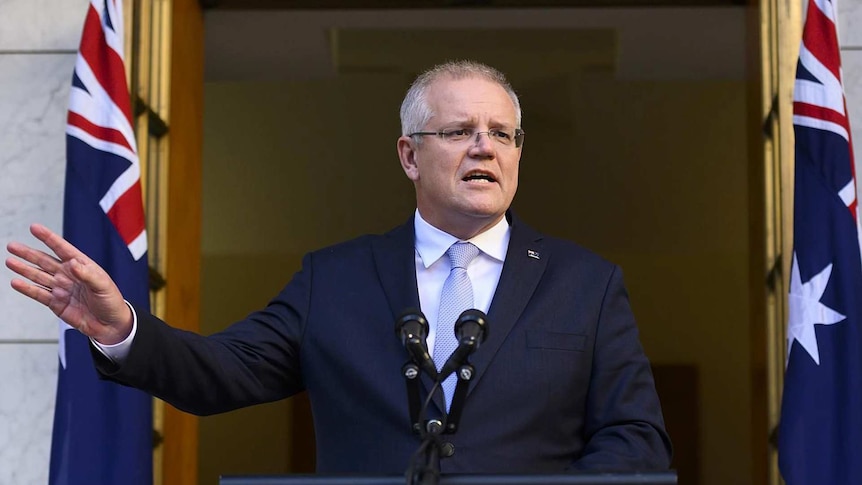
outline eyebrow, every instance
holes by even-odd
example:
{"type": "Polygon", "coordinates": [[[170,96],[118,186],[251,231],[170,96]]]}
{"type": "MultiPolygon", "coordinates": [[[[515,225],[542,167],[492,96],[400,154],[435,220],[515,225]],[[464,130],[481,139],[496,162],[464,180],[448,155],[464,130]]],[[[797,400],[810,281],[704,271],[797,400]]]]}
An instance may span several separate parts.
{"type": "MultiPolygon", "coordinates": [[[[474,117],[470,117],[465,119],[464,118],[446,122],[441,125],[444,127],[454,126],[465,127],[475,127],[478,123],[474,117]]],[[[492,119],[488,124],[489,129],[515,129],[515,123],[499,122],[492,119]]]]}

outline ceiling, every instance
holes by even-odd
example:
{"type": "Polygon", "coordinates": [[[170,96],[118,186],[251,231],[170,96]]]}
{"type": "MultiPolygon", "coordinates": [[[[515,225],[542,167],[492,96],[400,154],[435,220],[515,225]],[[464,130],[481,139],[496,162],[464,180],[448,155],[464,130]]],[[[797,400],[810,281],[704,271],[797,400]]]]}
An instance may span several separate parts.
{"type": "MultiPolygon", "coordinates": [[[[506,71],[505,62],[510,59],[529,64],[533,72],[559,72],[578,64],[612,69],[619,79],[711,79],[744,80],[746,7],[578,8],[475,8],[395,9],[233,10],[237,5],[298,5],[299,1],[222,0],[222,7],[205,11],[205,77],[208,82],[302,81],[335,77],[341,72],[372,71],[398,71],[414,73],[447,58],[478,58],[506,71]]],[[[322,1],[315,4],[339,4],[334,1],[322,1]]],[[[693,0],[685,3],[719,3],[693,0]]]]}

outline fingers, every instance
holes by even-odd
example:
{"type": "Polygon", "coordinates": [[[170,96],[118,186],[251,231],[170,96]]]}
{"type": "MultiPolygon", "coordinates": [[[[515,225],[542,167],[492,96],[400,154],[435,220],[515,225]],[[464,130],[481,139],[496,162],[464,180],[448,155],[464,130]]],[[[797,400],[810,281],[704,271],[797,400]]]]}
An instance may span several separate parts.
{"type": "Polygon", "coordinates": [[[24,295],[46,306],[46,308],[50,304],[52,297],[51,291],[45,288],[17,279],[12,279],[11,284],[12,288],[24,295]]]}
{"type": "Polygon", "coordinates": [[[6,266],[12,271],[36,284],[49,289],[55,287],[54,274],[48,272],[39,267],[26,264],[19,260],[12,258],[8,258],[6,261],[6,266]]]}
{"type": "Polygon", "coordinates": [[[66,261],[73,259],[78,259],[83,261],[88,259],[84,254],[74,246],[60,236],[41,224],[33,224],[29,227],[32,234],[54,252],[61,260],[66,261]]]}
{"type": "MultiPolygon", "coordinates": [[[[7,250],[12,254],[32,264],[41,268],[47,272],[53,274],[57,273],[60,269],[62,262],[56,258],[42,251],[37,250],[16,242],[12,242],[7,245],[7,250]]],[[[10,258],[7,262],[7,267],[9,265],[10,258]]],[[[10,269],[13,269],[10,265],[10,269]]]]}

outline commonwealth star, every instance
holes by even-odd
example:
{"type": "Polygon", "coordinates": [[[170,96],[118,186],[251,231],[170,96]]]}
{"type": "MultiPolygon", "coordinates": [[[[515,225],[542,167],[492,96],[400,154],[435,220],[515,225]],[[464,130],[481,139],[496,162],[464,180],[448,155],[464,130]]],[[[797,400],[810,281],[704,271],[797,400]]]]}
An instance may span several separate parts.
{"type": "Polygon", "coordinates": [[[832,264],[828,265],[806,283],[802,283],[798,263],[797,255],[794,251],[791,276],[789,298],[789,316],[787,342],[788,347],[787,354],[789,359],[791,348],[794,340],[798,341],[803,348],[809,354],[816,364],[820,364],[819,350],[814,325],[830,325],[843,321],[846,317],[820,302],[831,276],[832,264]]]}

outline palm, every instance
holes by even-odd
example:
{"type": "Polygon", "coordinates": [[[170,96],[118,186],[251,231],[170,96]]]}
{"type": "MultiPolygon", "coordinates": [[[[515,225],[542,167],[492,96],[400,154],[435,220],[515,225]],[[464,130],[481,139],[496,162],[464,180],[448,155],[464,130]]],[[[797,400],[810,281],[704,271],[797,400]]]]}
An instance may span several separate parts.
{"type": "Polygon", "coordinates": [[[13,280],[12,285],[16,290],[47,306],[52,312],[68,324],[88,336],[105,343],[114,343],[124,338],[130,325],[130,313],[117,287],[104,270],[62,238],[42,226],[34,225],[31,229],[34,235],[54,251],[57,257],[16,243],[9,243],[8,250],[22,260],[10,258],[6,261],[8,267],[29,281],[13,280]]]}
{"type": "Polygon", "coordinates": [[[57,285],[52,288],[51,297],[48,306],[57,316],[86,334],[98,333],[98,326],[105,325],[101,322],[105,304],[104,297],[87,288],[83,282],[72,275],[70,270],[65,271],[54,275],[57,285]]]}

